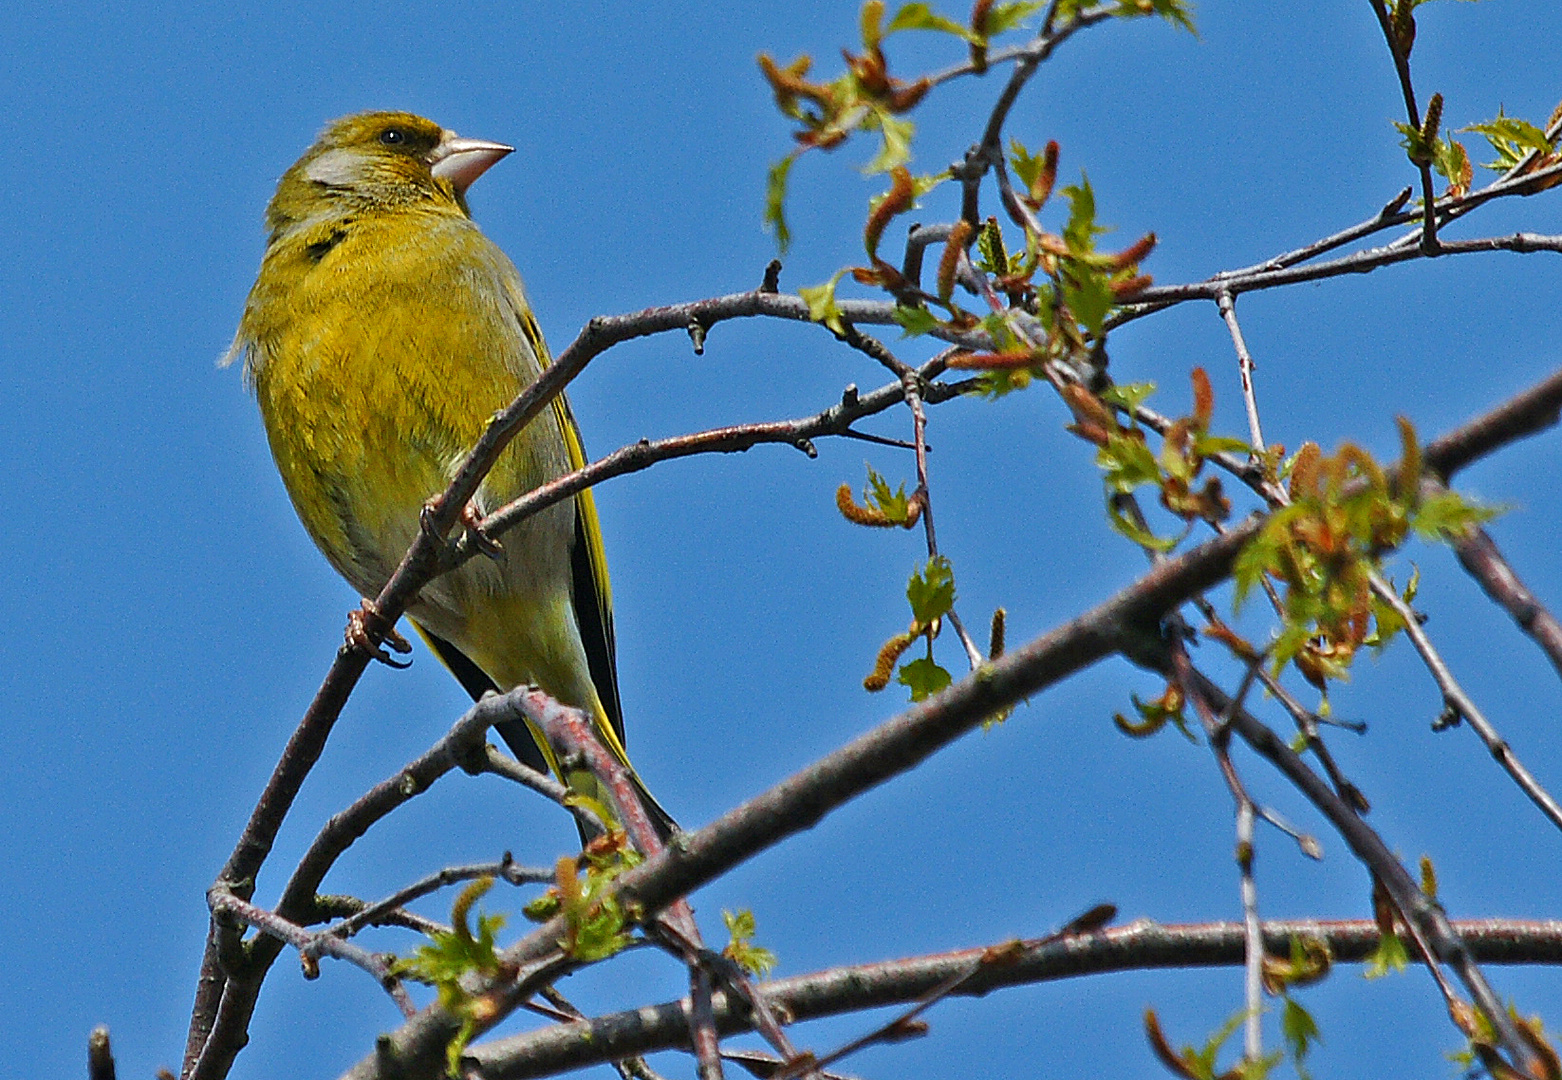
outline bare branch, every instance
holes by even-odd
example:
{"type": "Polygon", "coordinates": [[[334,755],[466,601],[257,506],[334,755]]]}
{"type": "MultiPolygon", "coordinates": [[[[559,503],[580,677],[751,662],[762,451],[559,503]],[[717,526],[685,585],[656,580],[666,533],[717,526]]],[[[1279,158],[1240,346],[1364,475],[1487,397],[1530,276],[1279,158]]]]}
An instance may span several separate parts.
{"type": "MultiPolygon", "coordinates": [[[[1413,21],[1405,25],[1408,35],[1403,35],[1382,0],[1370,0],[1393,58],[1410,127],[1419,130],[1431,126],[1430,136],[1436,137],[1435,118],[1430,115],[1424,120],[1418,107],[1409,65],[1414,29],[1413,21]]],[[[1415,161],[1419,172],[1423,194],[1422,232],[1421,249],[1427,255],[1438,254],[1438,239],[1436,229],[1435,196],[1430,160],[1415,161]]],[[[1440,96],[1434,95],[1428,112],[1439,113],[1440,96]]],[[[1413,5],[1398,4],[1396,14],[1401,10],[1407,13],[1413,10],[1413,5]]]]}
{"type": "Polygon", "coordinates": [[[511,885],[532,884],[550,884],[556,877],[551,868],[526,868],[513,863],[507,854],[500,862],[445,868],[395,892],[381,901],[365,906],[359,911],[322,932],[344,939],[351,937],[364,927],[374,924],[394,911],[413,901],[455,883],[487,877],[505,881],[511,885]]]}
{"type": "Polygon", "coordinates": [[[316,978],[319,973],[317,957],[327,955],[354,964],[371,975],[392,997],[405,1017],[415,1015],[416,1009],[388,963],[381,957],[328,933],[310,931],[271,912],[244,901],[231,893],[214,889],[209,895],[209,904],[215,915],[228,917],[256,928],[273,940],[291,945],[298,950],[306,978],[316,978]]]}
{"type": "MultiPolygon", "coordinates": [[[[1437,903],[1425,895],[1381,837],[1268,727],[1239,706],[1231,712],[1232,730],[1273,765],[1320,810],[1387,891],[1413,936],[1423,943],[1430,959],[1451,966],[1497,1033],[1499,1041],[1519,1067],[1526,1067],[1534,1054],[1528,1043],[1521,1038],[1501,1001],[1477,965],[1469,949],[1437,903]]],[[[1193,681],[1217,708],[1224,709],[1231,700],[1215,683],[1194,670],[1193,681]]],[[[1432,972],[1452,1006],[1452,997],[1434,964],[1432,972]]]]}
{"type": "Polygon", "coordinates": [[[1235,299],[1229,291],[1219,292],[1216,298],[1219,310],[1228,328],[1237,355],[1243,398],[1249,426],[1250,442],[1255,454],[1261,454],[1266,446],[1261,428],[1253,379],[1254,362],[1246,344],[1235,310],[1235,299]]]}
{"type": "Polygon", "coordinates": [[[1538,780],[1523,764],[1457,680],[1430,639],[1416,614],[1389,583],[1375,572],[1370,575],[1372,592],[1382,602],[1394,609],[1404,624],[1405,631],[1438,686],[1450,719],[1446,727],[1463,719],[1475,731],[1491,754],[1519,787],[1556,827],[1562,828],[1562,808],[1538,780]]]}
{"type": "MultiPolygon", "coordinates": [[[[374,788],[327,823],[293,873],[275,910],[279,918],[301,924],[316,919],[315,894],[328,869],[372,824],[424,790],[445,773],[471,760],[484,732],[495,723],[520,717],[510,697],[496,694],[476,703],[429,751],[374,788]]],[[[214,918],[203,963],[184,1076],[192,1080],[225,1077],[234,1057],[247,1041],[247,1025],[263,978],[283,946],[277,938],[263,937],[244,945],[232,920],[214,918]]],[[[212,889],[247,901],[253,888],[252,880],[242,889],[224,874],[212,889]]],[[[359,673],[368,660],[362,654],[343,647],[332,674],[358,663],[359,673]]],[[[289,744],[290,751],[307,727],[323,740],[326,731],[315,731],[307,719],[289,744]]],[[[286,810],[264,806],[264,799],[251,821],[286,810]]],[[[285,756],[272,780],[275,785],[289,759],[285,756]]]]}
{"type": "MultiPolygon", "coordinates": [[[[1241,922],[1165,926],[1141,919],[1133,924],[1037,945],[1021,943],[1023,951],[1011,966],[991,966],[953,993],[978,997],[995,989],[1118,971],[1236,965],[1243,963],[1246,931],[1241,922]]],[[[687,1015],[682,1003],[670,1002],[496,1040],[470,1050],[488,1080],[515,1080],[557,1074],[606,1060],[688,1045],[687,1015]]],[[[763,988],[768,1001],[798,1021],[916,1001],[966,971],[991,947],[840,968],[768,981],[763,988]]],[[[1562,920],[1462,920],[1453,924],[1478,961],[1497,964],[1562,964],[1562,920]]],[[[1326,942],[1338,963],[1360,963],[1377,948],[1381,935],[1371,920],[1268,921],[1261,925],[1266,952],[1286,956],[1293,938],[1313,938],[1326,942]]],[[[713,1004],[720,1032],[727,1035],[747,1030],[742,1008],[718,993],[713,1004]]]]}
{"type": "MultiPolygon", "coordinates": [[[[1420,248],[1385,245],[1329,261],[1274,270],[1258,270],[1248,274],[1222,276],[1184,285],[1152,286],[1135,295],[1134,302],[1107,321],[1107,328],[1111,329],[1172,304],[1193,300],[1214,300],[1223,292],[1233,295],[1357,273],[1368,273],[1384,267],[1427,257],[1420,248]]],[[[1438,255],[1466,254],[1504,250],[1524,253],[1544,251],[1562,252],[1562,235],[1517,233],[1508,236],[1439,242],[1438,255]]]]}
{"type": "Polygon", "coordinates": [[[1484,529],[1474,528],[1464,537],[1454,542],[1454,548],[1461,564],[1481,585],[1488,595],[1508,612],[1522,630],[1537,642],[1558,672],[1562,675],[1562,623],[1541,603],[1521,580],[1484,529]]]}
{"type": "Polygon", "coordinates": [[[1562,414],[1562,368],[1536,385],[1516,395],[1497,407],[1427,444],[1422,453],[1426,469],[1445,483],[1458,471],[1497,448],[1555,425],[1562,414]]]}

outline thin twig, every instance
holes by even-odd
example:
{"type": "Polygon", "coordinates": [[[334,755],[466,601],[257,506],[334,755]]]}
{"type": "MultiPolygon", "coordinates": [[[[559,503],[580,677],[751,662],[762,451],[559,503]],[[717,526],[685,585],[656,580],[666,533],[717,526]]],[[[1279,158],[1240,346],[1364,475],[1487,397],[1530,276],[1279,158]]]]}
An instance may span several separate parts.
{"type": "Polygon", "coordinates": [[[1228,328],[1238,360],[1241,386],[1248,421],[1251,447],[1255,455],[1261,455],[1266,447],[1260,423],[1253,379],[1254,362],[1246,344],[1235,310],[1235,299],[1229,291],[1221,291],[1216,297],[1219,310],[1228,328]]]}
{"type": "Polygon", "coordinates": [[[699,1080],[723,1080],[719,1038],[712,1003],[712,986],[709,972],[697,965],[690,968],[689,1027],[698,1065],[699,1080]]]}
{"type": "MultiPolygon", "coordinates": [[[[1402,39],[1383,0],[1370,0],[1393,59],[1410,127],[1419,130],[1427,126],[1418,107],[1410,70],[1410,42],[1402,39]]],[[[1428,255],[1439,254],[1439,243],[1436,230],[1436,201],[1430,160],[1414,162],[1418,168],[1423,194],[1422,229],[1421,250],[1428,255]]],[[[1429,133],[1434,139],[1437,134],[1435,130],[1429,133]]]]}
{"type": "MultiPolygon", "coordinates": [[[[1134,302],[1107,321],[1107,329],[1114,329],[1155,309],[1190,300],[1214,300],[1224,291],[1233,295],[1353,274],[1371,272],[1380,268],[1425,257],[1420,248],[1403,248],[1388,245],[1357,252],[1334,260],[1273,270],[1260,270],[1244,275],[1229,275],[1181,285],[1153,286],[1135,295],[1134,302]]],[[[1562,235],[1522,233],[1465,240],[1439,240],[1439,255],[1508,251],[1527,253],[1545,251],[1562,252],[1562,235]]]]}
{"type": "Polygon", "coordinates": [[[1244,1060],[1255,1063],[1263,1059],[1262,1028],[1262,1002],[1264,955],[1258,908],[1258,895],[1253,870],[1256,854],[1253,835],[1256,805],[1241,780],[1229,755],[1230,725],[1262,663],[1261,657],[1249,662],[1242,685],[1217,717],[1199,685],[1192,677],[1192,668],[1182,636],[1178,636],[1171,644],[1172,671],[1186,699],[1193,704],[1203,726],[1223,777],[1236,805],[1236,838],[1235,855],[1240,877],[1239,890],[1245,929],[1244,996],[1244,1060]]]}
{"type": "MultiPolygon", "coordinates": [[[[854,422],[886,410],[904,400],[904,385],[898,380],[867,394],[855,395],[812,416],[792,420],[736,425],[657,440],[644,440],[622,448],[582,468],[540,486],[488,515],[480,524],[481,532],[497,537],[534,514],[604,480],[640,471],[658,462],[707,453],[736,453],[764,444],[790,445],[810,452],[812,439],[849,433],[854,422]]],[[[949,400],[953,392],[935,383],[927,383],[947,362],[947,354],[942,354],[915,370],[924,388],[923,393],[936,392],[935,401],[949,400]]],[[[477,554],[478,547],[465,538],[451,547],[445,558],[447,565],[456,565],[477,554]]]]}
{"type": "Polygon", "coordinates": [[[1510,614],[1521,630],[1534,639],[1562,676],[1562,623],[1534,595],[1519,577],[1484,528],[1475,527],[1452,544],[1461,564],[1492,598],[1510,614]]]}
{"type": "Polygon", "coordinates": [[[209,896],[210,907],[215,914],[232,918],[257,929],[274,940],[291,945],[298,950],[307,978],[318,976],[317,956],[325,955],[351,963],[370,974],[393,999],[406,1018],[415,1015],[417,1009],[387,962],[380,956],[331,934],[309,930],[227,892],[214,889],[209,896]]]}
{"type": "Polygon", "coordinates": [[[1369,578],[1373,594],[1397,613],[1404,625],[1405,631],[1438,687],[1447,708],[1455,718],[1464,720],[1476,733],[1491,754],[1525,794],[1557,828],[1562,829],[1562,808],[1538,780],[1523,764],[1457,680],[1425,631],[1417,615],[1390,584],[1373,571],[1369,578]]]}
{"type": "MultiPolygon", "coordinates": [[[[922,402],[921,384],[916,373],[908,368],[901,378],[905,401],[912,414],[918,485],[913,495],[920,508],[929,559],[937,559],[939,553],[932,511],[927,458],[926,428],[927,418],[922,402]]],[[[963,626],[956,612],[951,608],[946,617],[964,648],[971,670],[975,670],[982,664],[984,657],[963,626]]]]}
{"type": "Polygon", "coordinates": [[[512,885],[533,884],[551,884],[555,879],[555,871],[548,868],[527,868],[514,863],[507,857],[499,862],[444,868],[404,888],[327,928],[322,932],[344,939],[351,937],[364,927],[375,923],[381,918],[413,901],[457,882],[471,881],[486,877],[502,880],[512,885]]]}
{"type": "MultiPolygon", "coordinates": [[[[275,909],[278,917],[301,924],[315,917],[318,887],[335,860],[375,822],[426,789],[442,775],[470,761],[490,725],[519,717],[507,695],[495,695],[474,704],[431,749],[376,786],[327,823],[294,870],[275,909]]],[[[193,1016],[191,1037],[204,1030],[204,1035],[187,1060],[185,1075],[193,1080],[224,1076],[247,1039],[245,1032],[263,976],[282,950],[281,940],[264,936],[245,946],[233,921],[213,918],[197,1001],[209,1010],[193,1016]],[[241,971],[222,963],[219,957],[239,955],[241,971]]],[[[245,900],[250,896],[221,876],[212,891],[245,900]]],[[[333,673],[352,665],[363,653],[343,647],[333,673]]],[[[260,807],[252,821],[274,811],[274,807],[260,807]]],[[[324,736],[307,722],[298,729],[324,736]]]]}
{"type": "MultiPolygon", "coordinates": [[[[1428,898],[1381,837],[1270,729],[1241,707],[1232,712],[1231,729],[1272,764],[1325,815],[1360,860],[1383,885],[1413,937],[1428,955],[1428,968],[1451,1008],[1457,1002],[1437,965],[1444,962],[1452,968],[1496,1032],[1498,1041],[1519,1068],[1527,1069],[1535,1053],[1518,1033],[1499,998],[1481,971],[1469,949],[1437,903],[1428,898]]],[[[1190,677],[1217,708],[1224,709],[1230,698],[1214,683],[1194,669],[1190,677]]]]}

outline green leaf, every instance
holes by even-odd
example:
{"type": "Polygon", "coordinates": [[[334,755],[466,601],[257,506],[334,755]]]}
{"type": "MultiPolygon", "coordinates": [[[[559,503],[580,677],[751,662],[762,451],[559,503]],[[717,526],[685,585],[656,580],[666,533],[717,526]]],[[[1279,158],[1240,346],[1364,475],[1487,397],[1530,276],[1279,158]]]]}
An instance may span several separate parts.
{"type": "Polygon", "coordinates": [[[624,931],[627,921],[619,903],[611,896],[603,896],[574,923],[575,935],[574,947],[569,951],[572,957],[587,962],[605,959],[621,951],[630,944],[630,936],[624,931]]]}
{"type": "Polygon", "coordinates": [[[1190,743],[1198,744],[1198,738],[1190,728],[1181,707],[1175,709],[1169,708],[1165,702],[1165,697],[1144,702],[1136,693],[1130,692],[1130,699],[1140,718],[1139,730],[1151,735],[1167,724],[1171,722],[1190,743]]]}
{"type": "Polygon", "coordinates": [[[747,909],[742,909],[735,913],[723,910],[722,917],[730,936],[734,939],[749,940],[754,936],[756,929],[756,921],[751,911],[747,909]]]}
{"type": "Polygon", "coordinates": [[[1062,190],[1070,205],[1070,214],[1064,229],[1063,237],[1070,252],[1077,257],[1084,257],[1094,253],[1094,238],[1106,232],[1106,228],[1096,225],[1096,206],[1093,190],[1086,175],[1082,174],[1080,185],[1068,185],[1062,190]]]}
{"type": "Polygon", "coordinates": [[[1196,437],[1193,444],[1194,452],[1200,456],[1210,456],[1217,453],[1251,453],[1251,446],[1245,441],[1232,437],[1204,434],[1196,437]]]}
{"type": "Polygon", "coordinates": [[[1033,377],[1029,370],[1021,368],[987,372],[977,377],[975,392],[980,395],[995,400],[1015,391],[1022,390],[1029,386],[1033,377]]]}
{"type": "Polygon", "coordinates": [[[1390,605],[1374,600],[1372,607],[1374,628],[1364,639],[1365,644],[1379,651],[1387,647],[1396,635],[1405,629],[1405,622],[1396,609],[1390,605]]]}
{"type": "Polygon", "coordinates": [[[1299,1064],[1306,1057],[1313,1043],[1321,1041],[1320,1031],[1315,1020],[1308,1011],[1287,995],[1282,1012],[1281,1023],[1282,1034],[1293,1058],[1299,1064]]]}
{"type": "Polygon", "coordinates": [[[1040,174],[1044,165],[1044,157],[1034,155],[1016,138],[1011,137],[1010,148],[1010,164],[1021,183],[1021,187],[1028,191],[1033,185],[1040,174]]]}
{"type": "Polygon", "coordinates": [[[1368,956],[1366,966],[1363,972],[1364,978],[1375,979],[1404,970],[1408,963],[1408,953],[1402,940],[1395,934],[1383,934],[1376,949],[1368,956]]]}
{"type": "Polygon", "coordinates": [[[924,307],[912,307],[897,305],[893,313],[894,320],[903,328],[903,337],[909,338],[931,333],[941,326],[940,320],[924,307]]]}
{"type": "Polygon", "coordinates": [[[751,911],[744,909],[734,913],[723,910],[722,916],[729,932],[730,942],[722,953],[750,973],[762,977],[767,975],[776,967],[777,959],[773,952],[752,942],[756,929],[755,919],[751,911]]]}
{"type": "Polygon", "coordinates": [[[1107,388],[1100,393],[1100,398],[1108,404],[1117,406],[1130,415],[1156,391],[1156,384],[1152,382],[1117,384],[1107,388]]]}
{"type": "Polygon", "coordinates": [[[907,597],[913,612],[913,616],[919,626],[926,627],[945,615],[951,610],[955,599],[955,586],[952,566],[947,557],[941,555],[931,558],[923,569],[914,573],[908,581],[907,597]]]}
{"type": "Polygon", "coordinates": [[[1063,281],[1063,299],[1069,310],[1082,327],[1098,340],[1102,337],[1105,319],[1117,302],[1108,275],[1102,271],[1083,263],[1075,263],[1063,281]]]}
{"type": "Polygon", "coordinates": [[[924,657],[901,666],[897,674],[897,681],[910,688],[912,702],[919,702],[936,694],[952,683],[952,675],[930,658],[924,657]]]}
{"type": "Polygon", "coordinates": [[[983,317],[981,326],[991,339],[994,351],[1001,352],[1018,351],[1026,347],[1010,324],[1006,314],[994,312],[983,317]]]}
{"type": "Polygon", "coordinates": [[[1439,139],[1434,149],[1434,159],[1432,163],[1435,171],[1445,179],[1452,188],[1466,188],[1471,180],[1468,155],[1461,143],[1451,139],[1439,139]]]}
{"type": "Polygon", "coordinates": [[[885,34],[906,30],[925,30],[941,32],[953,35],[973,44],[981,44],[982,40],[975,35],[966,27],[933,11],[930,4],[918,2],[904,4],[892,18],[885,34]]]}
{"type": "Polygon", "coordinates": [[[911,120],[895,116],[876,106],[872,111],[876,125],[880,130],[882,138],[880,150],[862,170],[868,174],[888,172],[897,167],[907,164],[911,159],[910,144],[915,131],[915,125],[911,120]]]}
{"type": "Polygon", "coordinates": [[[1108,515],[1114,529],[1135,543],[1149,550],[1163,553],[1171,551],[1180,541],[1179,537],[1161,538],[1139,526],[1137,522],[1122,513],[1113,503],[1108,503],[1108,515]]]}
{"type": "Polygon", "coordinates": [[[888,520],[896,524],[905,524],[909,511],[909,500],[902,483],[895,491],[891,491],[887,481],[870,467],[868,471],[868,489],[866,493],[867,501],[881,511],[888,520]]]}
{"type": "Polygon", "coordinates": [[[1184,1048],[1184,1055],[1193,1059],[1190,1063],[1201,1077],[1212,1078],[1216,1075],[1216,1063],[1218,1054],[1222,1046],[1241,1026],[1247,1015],[1246,1009],[1236,1013],[1211,1035],[1204,1046],[1196,1051],[1191,1047],[1184,1048]]]}
{"type": "Polygon", "coordinates": [[[1436,157],[1436,139],[1428,140],[1418,126],[1396,121],[1393,126],[1402,134],[1400,145],[1405,150],[1410,161],[1417,166],[1432,164],[1436,157]]]}
{"type": "Polygon", "coordinates": [[[1508,117],[1500,109],[1498,116],[1493,120],[1468,126],[1459,131],[1483,134],[1498,155],[1498,160],[1482,166],[1493,171],[1505,172],[1518,164],[1531,152],[1548,153],[1552,147],[1544,132],[1532,124],[1519,118],[1508,117]]]}
{"type": "MultiPolygon", "coordinates": [[[[1196,35],[1196,29],[1192,20],[1191,7],[1185,0],[1154,0],[1146,7],[1142,0],[1119,0],[1113,13],[1115,17],[1127,19],[1156,15],[1196,35]]],[[[1059,14],[1074,17],[1092,5],[1086,0],[1063,0],[1059,6],[1059,14]]]]}
{"type": "Polygon", "coordinates": [[[994,4],[988,13],[985,23],[986,36],[990,39],[1019,26],[1032,15],[1046,8],[1048,4],[1035,0],[1025,0],[1025,2],[1017,2],[994,4]]]}
{"type": "Polygon", "coordinates": [[[435,986],[441,1007],[462,1020],[459,1029],[446,1048],[447,1067],[452,1078],[461,1076],[460,1066],[465,1050],[476,1030],[476,1020],[473,1009],[474,1000],[461,983],[469,975],[492,975],[500,969],[495,945],[497,933],[504,923],[504,916],[477,915],[475,936],[467,921],[470,909],[493,884],[492,877],[483,877],[464,888],[453,905],[452,931],[432,933],[429,944],[419,947],[410,957],[396,960],[391,967],[395,973],[435,986]]]}
{"type": "Polygon", "coordinates": [[[836,301],[835,291],[840,279],[847,272],[844,268],[835,273],[827,282],[820,285],[799,288],[799,295],[806,301],[811,320],[822,323],[838,334],[844,334],[845,330],[841,313],[836,301]]]}
{"type": "Polygon", "coordinates": [[[1192,16],[1192,6],[1183,0],[1152,0],[1152,7],[1156,15],[1196,36],[1197,32],[1192,16]]]}
{"type": "Polygon", "coordinates": [[[791,234],[785,218],[784,206],[790,169],[797,155],[788,155],[772,165],[767,175],[764,224],[774,230],[778,249],[783,254],[787,253],[791,240],[791,234]]]}
{"type": "Polygon", "coordinates": [[[1422,500],[1413,513],[1411,524],[1417,533],[1426,538],[1445,541],[1457,539],[1471,527],[1481,524],[1498,516],[1500,510],[1471,503],[1455,492],[1445,490],[1422,500]]]}
{"type": "Polygon", "coordinates": [[[1096,463],[1103,471],[1106,484],[1112,493],[1127,494],[1144,485],[1158,485],[1161,479],[1161,472],[1155,456],[1143,440],[1128,435],[1114,434],[1109,436],[1107,444],[1097,450],[1096,463]]]}

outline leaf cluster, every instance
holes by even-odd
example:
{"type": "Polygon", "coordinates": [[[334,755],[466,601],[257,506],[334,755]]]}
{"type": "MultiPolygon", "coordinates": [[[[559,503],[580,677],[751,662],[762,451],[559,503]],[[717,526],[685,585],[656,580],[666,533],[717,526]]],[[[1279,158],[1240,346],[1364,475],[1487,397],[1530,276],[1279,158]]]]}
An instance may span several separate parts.
{"type": "MultiPolygon", "coordinates": [[[[762,52],[757,62],[774,95],[778,110],[797,125],[792,134],[797,149],[772,165],[768,173],[764,219],[784,254],[791,241],[785,214],[785,201],[791,166],[800,154],[812,149],[833,150],[859,131],[879,134],[879,149],[864,170],[869,173],[889,172],[910,162],[915,125],[907,116],[936,84],[932,75],[907,79],[892,75],[883,45],[890,36],[905,31],[931,31],[952,36],[968,46],[971,73],[986,72],[990,46],[997,37],[1025,26],[1030,17],[1047,10],[1050,4],[1036,0],[999,3],[992,0],[976,0],[965,23],[935,12],[931,4],[918,0],[900,5],[888,19],[884,0],[865,0],[859,16],[861,51],[841,49],[845,70],[829,82],[809,79],[814,60],[805,54],[784,65],[762,52]]],[[[1088,15],[1128,18],[1156,15],[1192,31],[1191,9],[1185,0],[1120,0],[1104,5],[1075,0],[1058,0],[1042,32],[1064,32],[1088,15]]]]}
{"type": "Polygon", "coordinates": [[[837,489],[837,507],[845,518],[852,523],[869,527],[890,527],[913,528],[920,519],[925,502],[925,493],[917,491],[908,496],[903,483],[891,492],[888,481],[870,467],[862,504],[856,501],[849,485],[844,483],[837,489]]]}
{"type": "Polygon", "coordinates": [[[447,1064],[450,1076],[461,1077],[461,1057],[480,1024],[496,1017],[496,1005],[489,994],[468,992],[463,980],[475,977],[490,980],[514,973],[498,957],[495,937],[506,921],[502,915],[477,915],[475,933],[468,920],[475,903],[492,888],[494,878],[487,876],[475,880],[458,894],[452,909],[452,931],[432,933],[430,943],[419,947],[410,957],[397,960],[392,967],[394,974],[435,986],[440,1007],[460,1020],[460,1029],[447,1048],[447,1064]]]}
{"type": "Polygon", "coordinates": [[[756,921],[751,911],[744,909],[735,913],[723,910],[722,916],[729,934],[729,943],[722,951],[722,955],[749,973],[761,977],[767,976],[777,965],[777,958],[772,951],[753,942],[756,930],[756,921]]]}
{"type": "Polygon", "coordinates": [[[1164,537],[1153,534],[1143,521],[1127,512],[1122,498],[1148,486],[1156,489],[1160,506],[1190,525],[1200,520],[1215,524],[1228,520],[1232,508],[1218,477],[1200,478],[1210,455],[1250,449],[1242,441],[1209,433],[1214,403],[1212,384],[1202,367],[1192,370],[1193,408],[1189,414],[1174,420],[1163,434],[1159,451],[1151,450],[1145,430],[1133,419],[1136,409],[1155,391],[1152,383],[1111,386],[1097,395],[1079,384],[1066,385],[1061,392],[1075,419],[1068,430],[1097,446],[1096,464],[1102,469],[1109,519],[1116,530],[1150,551],[1167,552],[1179,543],[1182,536],[1164,537]]]}
{"type": "Polygon", "coordinates": [[[981,391],[995,398],[1026,386],[1052,362],[1080,367],[1103,355],[1106,319],[1118,306],[1153,283],[1138,267],[1156,246],[1155,234],[1147,234],[1123,250],[1098,251],[1096,239],[1109,230],[1098,222],[1096,196],[1087,176],[1060,191],[1069,208],[1060,230],[1045,228],[1039,216],[1053,194],[1059,151],[1053,141],[1038,156],[1017,141],[1011,144],[1010,164],[1023,187],[1007,207],[1011,221],[1019,227],[1018,245],[1013,247],[996,217],[988,217],[979,227],[957,223],[940,260],[935,295],[910,295],[905,286],[876,262],[872,275],[860,268],[853,272],[858,281],[883,285],[901,302],[896,317],[908,335],[944,330],[958,332],[981,327],[992,343],[990,350],[959,355],[949,362],[952,369],[982,371],[981,391]],[[954,286],[960,282],[987,300],[990,312],[979,318],[954,300],[954,286]],[[936,317],[930,309],[936,306],[944,312],[936,317]]]}
{"type": "MultiPolygon", "coordinates": [[[[1238,605],[1260,583],[1271,580],[1282,589],[1282,628],[1271,650],[1276,671],[1291,662],[1308,681],[1322,691],[1331,679],[1346,679],[1353,658],[1364,644],[1382,648],[1404,625],[1395,609],[1373,595],[1371,583],[1385,556],[1401,547],[1413,532],[1432,539],[1448,539],[1493,516],[1496,511],[1478,506],[1447,490],[1423,497],[1421,452],[1413,426],[1402,417],[1398,420],[1403,456],[1395,469],[1386,469],[1359,447],[1347,442],[1332,456],[1323,455],[1315,443],[1305,443],[1290,465],[1288,487],[1289,504],[1274,512],[1259,535],[1240,554],[1233,569],[1238,605]]],[[[1403,599],[1414,598],[1414,580],[1403,599]]]]}
{"type": "Polygon", "coordinates": [[[629,843],[625,833],[615,830],[588,843],[579,864],[575,858],[561,857],[556,864],[555,883],[548,891],[523,909],[525,915],[534,921],[545,922],[561,914],[565,919],[567,936],[558,943],[568,956],[586,962],[604,959],[619,952],[632,942],[628,931],[637,913],[626,911],[611,893],[611,887],[618,877],[644,860],[629,843]],[[585,874],[579,872],[584,863],[585,874]]]}
{"type": "Polygon", "coordinates": [[[912,574],[908,582],[906,594],[913,613],[912,621],[906,632],[889,639],[880,650],[873,669],[864,680],[864,688],[873,693],[887,688],[895,663],[920,638],[926,641],[926,654],[901,666],[896,680],[910,689],[912,701],[921,701],[939,692],[952,682],[952,675],[934,660],[931,646],[941,630],[943,618],[952,610],[956,594],[953,570],[949,560],[942,556],[932,556],[926,565],[912,574]]]}
{"type": "MultiPolygon", "coordinates": [[[[1445,194],[1460,198],[1469,192],[1474,172],[1467,151],[1451,132],[1440,132],[1444,108],[1443,94],[1434,92],[1419,123],[1395,122],[1409,160],[1419,168],[1430,167],[1448,183],[1445,194]]],[[[1535,172],[1558,163],[1557,138],[1524,119],[1507,117],[1500,108],[1496,118],[1459,129],[1459,133],[1484,134],[1497,156],[1483,168],[1502,173],[1518,170],[1535,172]]],[[[1429,0],[1396,0],[1389,12],[1386,30],[1390,45],[1401,62],[1407,65],[1417,37],[1415,9],[1429,0]]],[[[1562,111],[1560,104],[1547,124],[1547,129],[1555,130],[1562,111]]],[[[1544,184],[1538,191],[1562,181],[1561,175],[1544,184]]]]}

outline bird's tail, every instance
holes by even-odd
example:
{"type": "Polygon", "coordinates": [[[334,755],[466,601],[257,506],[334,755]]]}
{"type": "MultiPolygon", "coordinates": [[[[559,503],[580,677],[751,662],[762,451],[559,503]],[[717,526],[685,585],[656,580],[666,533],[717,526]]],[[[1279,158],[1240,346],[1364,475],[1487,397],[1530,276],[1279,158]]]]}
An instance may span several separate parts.
{"type": "MultiPolygon", "coordinates": [[[[524,720],[515,719],[496,724],[495,729],[517,759],[539,771],[557,773],[562,770],[551,769],[535,734],[524,720]]],[[[625,767],[643,809],[659,839],[665,844],[679,830],[677,823],[652,795],[633,767],[625,763],[625,767]]],[[[563,779],[571,791],[609,807],[615,804],[597,777],[586,771],[576,771],[563,779]]],[[[590,840],[585,828],[581,827],[582,843],[590,840]]]]}
{"type": "MultiPolygon", "coordinates": [[[[452,673],[475,701],[488,691],[498,692],[498,688],[492,679],[456,646],[414,622],[415,627],[437,657],[452,673]]],[[[523,764],[539,772],[558,774],[552,758],[538,736],[523,719],[510,719],[495,725],[495,729],[515,757],[523,764]]],[[[617,737],[604,737],[603,740],[628,771],[639,800],[660,840],[665,843],[678,829],[676,821],[657,801],[622,753],[617,737]]],[[[572,790],[610,806],[612,800],[603,798],[604,793],[593,777],[583,776],[567,779],[572,790]]],[[[607,717],[599,709],[595,725],[598,733],[611,733],[613,729],[607,717]]],[[[581,828],[582,843],[591,839],[581,828]]]]}

